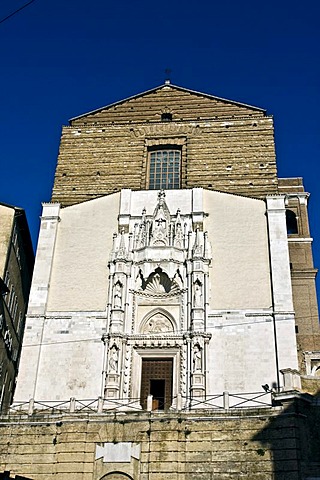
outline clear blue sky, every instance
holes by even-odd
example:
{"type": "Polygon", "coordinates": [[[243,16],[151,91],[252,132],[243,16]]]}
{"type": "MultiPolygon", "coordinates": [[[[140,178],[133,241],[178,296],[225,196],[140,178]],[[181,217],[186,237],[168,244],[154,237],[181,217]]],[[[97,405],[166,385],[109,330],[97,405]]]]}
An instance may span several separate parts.
{"type": "MultiPolygon", "coordinates": [[[[161,2],[133,1],[109,2],[105,0],[35,0],[32,4],[0,25],[1,162],[0,179],[0,201],[20,206],[26,209],[34,243],[36,244],[41,201],[49,201],[51,192],[62,124],[68,124],[69,118],[162,84],[165,78],[164,69],[171,68],[171,82],[181,86],[264,108],[275,117],[277,159],[279,177],[302,176],[307,190],[311,193],[309,208],[316,266],[320,266],[320,227],[317,214],[320,202],[319,171],[320,134],[319,129],[320,83],[320,1],[270,0],[266,2],[230,0],[226,1],[207,0],[196,2],[165,0],[161,2]]],[[[22,5],[28,0],[0,0],[0,20],[22,5]]]]}

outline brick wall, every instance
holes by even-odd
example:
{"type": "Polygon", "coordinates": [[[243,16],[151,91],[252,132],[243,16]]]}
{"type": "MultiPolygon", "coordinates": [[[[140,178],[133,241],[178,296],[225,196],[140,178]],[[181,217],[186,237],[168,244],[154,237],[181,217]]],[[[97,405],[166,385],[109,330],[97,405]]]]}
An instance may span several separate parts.
{"type": "Polygon", "coordinates": [[[182,149],[182,169],[181,188],[200,187],[253,196],[260,196],[277,192],[277,173],[276,168],[272,117],[266,116],[264,111],[230,102],[179,91],[170,87],[164,87],[155,92],[143,95],[71,120],[71,126],[63,128],[52,197],[53,201],[61,202],[63,206],[81,202],[127,188],[137,190],[146,188],[148,149],[151,145],[179,145],[182,149]],[[161,114],[164,110],[172,112],[172,122],[161,122],[161,114]]]}

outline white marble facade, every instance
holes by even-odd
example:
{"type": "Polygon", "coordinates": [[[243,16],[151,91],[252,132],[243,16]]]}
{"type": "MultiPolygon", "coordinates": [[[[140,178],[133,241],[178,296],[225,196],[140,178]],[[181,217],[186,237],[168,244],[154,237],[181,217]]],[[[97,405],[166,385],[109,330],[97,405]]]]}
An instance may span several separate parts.
{"type": "Polygon", "coordinates": [[[173,408],[182,403],[227,391],[234,393],[259,391],[264,383],[276,388],[281,380],[280,369],[297,369],[297,357],[283,195],[276,195],[260,200],[196,188],[188,190],[142,191],[123,190],[118,193],[62,209],[58,204],[44,204],[43,214],[18,382],[15,401],[41,400],[62,401],[70,398],[89,399],[103,397],[108,401],[132,402],[142,406],[142,362],[149,359],[169,359],[172,363],[171,403],[173,408]]]}

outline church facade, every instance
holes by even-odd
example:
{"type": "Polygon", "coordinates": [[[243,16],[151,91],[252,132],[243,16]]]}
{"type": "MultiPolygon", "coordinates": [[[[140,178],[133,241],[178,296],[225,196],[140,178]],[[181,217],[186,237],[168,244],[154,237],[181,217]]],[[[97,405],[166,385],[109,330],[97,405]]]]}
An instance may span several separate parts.
{"type": "MultiPolygon", "coordinates": [[[[168,478],[168,471],[146,469],[151,460],[145,456],[148,414],[158,423],[164,414],[170,424],[164,438],[171,443],[178,416],[186,412],[180,422],[201,422],[201,415],[207,415],[211,440],[218,410],[224,415],[243,406],[248,418],[271,418],[283,412],[280,406],[306,392],[315,393],[319,387],[320,367],[320,339],[313,264],[307,210],[308,196],[300,179],[279,179],[277,173],[272,118],[262,109],[182,88],[167,82],[159,87],[75,118],[63,129],[51,203],[44,204],[15,401],[15,405],[32,415],[50,406],[57,408],[70,400],[70,412],[74,413],[79,405],[94,406],[100,415],[131,415],[125,435],[107,432],[95,438],[96,460],[86,478],[115,480],[119,478],[152,479],[168,478]],[[137,428],[134,415],[141,415],[143,434],[137,428]],[[265,405],[259,395],[271,395],[274,399],[265,405]],[[263,413],[255,411],[256,407],[269,407],[263,413]]],[[[227,464],[215,471],[212,462],[215,453],[210,453],[211,470],[194,476],[176,466],[170,478],[178,479],[240,478],[241,462],[222,477],[227,464]]],[[[300,451],[295,450],[295,465],[290,471],[290,478],[307,478],[301,474],[300,451]]],[[[189,430],[196,442],[202,441],[203,429],[199,425],[189,430]]],[[[261,479],[289,477],[272,476],[272,454],[261,479]]],[[[265,441],[255,422],[254,441],[265,441]]],[[[250,457],[251,467],[243,478],[251,478],[256,458],[250,457]]],[[[31,468],[16,472],[35,475],[31,468]]],[[[120,428],[121,420],[115,419],[114,428],[120,428]]]]}
{"type": "Polygon", "coordinates": [[[298,370],[308,363],[310,377],[316,371],[319,360],[309,326],[295,319],[295,304],[303,303],[299,297],[307,285],[312,294],[311,270],[296,273],[293,267],[298,251],[303,259],[312,242],[300,212],[306,205],[307,193],[294,192],[289,180],[279,180],[276,175],[272,121],[261,109],[207,96],[166,84],[157,89],[74,119],[63,131],[52,202],[44,205],[38,249],[38,255],[30,300],[28,322],[17,399],[65,400],[71,397],[135,401],[146,408],[148,394],[166,409],[180,402],[200,401],[210,395],[223,392],[256,392],[265,384],[277,391],[284,388],[284,378],[301,386],[298,370]],[[299,334],[309,349],[298,357],[299,334]],[[286,215],[289,203],[294,203],[293,218],[286,215]],[[295,230],[288,237],[287,224],[295,230]]]}
{"type": "Polygon", "coordinates": [[[145,407],[148,395],[155,395],[164,408],[174,407],[179,394],[184,402],[223,392],[257,392],[264,383],[277,390],[279,379],[276,368],[297,370],[298,366],[285,217],[284,197],[272,195],[266,201],[195,188],[180,190],[156,190],[134,191],[126,189],[114,194],[62,209],[57,203],[44,205],[40,238],[42,268],[36,266],[29,308],[29,322],[25,341],[26,363],[22,362],[17,395],[19,400],[65,400],[73,396],[79,399],[103,397],[107,400],[135,401],[145,407]]]}

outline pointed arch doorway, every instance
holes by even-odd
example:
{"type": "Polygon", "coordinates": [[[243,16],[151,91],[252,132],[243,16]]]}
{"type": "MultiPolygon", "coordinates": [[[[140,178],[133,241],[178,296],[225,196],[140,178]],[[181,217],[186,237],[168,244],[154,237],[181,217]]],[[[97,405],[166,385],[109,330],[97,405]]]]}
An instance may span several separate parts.
{"type": "Polygon", "coordinates": [[[147,398],[149,394],[153,396],[152,410],[168,410],[172,404],[172,394],[173,372],[173,358],[142,358],[141,383],[141,402],[143,410],[147,408],[147,398]]]}

